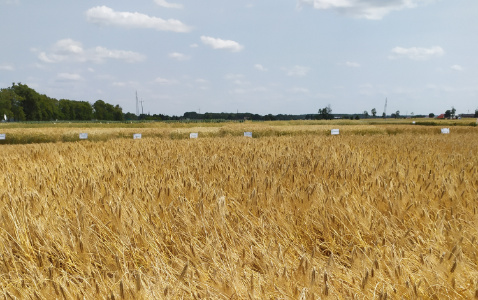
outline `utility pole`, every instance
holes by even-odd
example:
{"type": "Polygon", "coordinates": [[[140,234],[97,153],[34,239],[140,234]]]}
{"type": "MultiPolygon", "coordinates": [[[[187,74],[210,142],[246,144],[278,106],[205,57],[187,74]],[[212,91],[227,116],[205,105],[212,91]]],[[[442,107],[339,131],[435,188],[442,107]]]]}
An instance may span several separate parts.
{"type": "Polygon", "coordinates": [[[386,114],[387,104],[387,97],[385,101],[384,112],[384,118],[386,118],[386,114]]]}
{"type": "Polygon", "coordinates": [[[137,90],[136,92],[136,116],[139,116],[139,103],[138,99],[137,90]]]}

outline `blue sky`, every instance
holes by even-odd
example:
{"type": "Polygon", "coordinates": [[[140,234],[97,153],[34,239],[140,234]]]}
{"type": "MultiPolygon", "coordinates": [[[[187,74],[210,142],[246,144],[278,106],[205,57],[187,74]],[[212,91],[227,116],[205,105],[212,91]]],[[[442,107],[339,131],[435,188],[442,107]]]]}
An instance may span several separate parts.
{"type": "Polygon", "coordinates": [[[374,108],[381,114],[387,97],[389,114],[398,110],[403,114],[441,113],[454,106],[458,113],[474,112],[478,107],[478,0],[248,0],[226,1],[144,0],[66,1],[0,0],[0,34],[2,38],[0,49],[0,88],[8,87],[13,82],[21,82],[50,97],[93,102],[99,99],[121,106],[125,112],[136,112],[135,91],[143,102],[144,112],[180,115],[187,111],[304,114],[313,113],[330,104],[334,113],[357,113],[374,108]]]}

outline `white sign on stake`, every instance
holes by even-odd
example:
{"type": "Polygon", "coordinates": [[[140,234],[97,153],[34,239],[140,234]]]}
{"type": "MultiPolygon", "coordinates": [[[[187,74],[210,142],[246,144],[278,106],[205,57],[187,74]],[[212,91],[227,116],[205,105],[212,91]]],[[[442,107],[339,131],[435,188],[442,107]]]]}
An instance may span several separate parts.
{"type": "Polygon", "coordinates": [[[450,129],[448,128],[442,128],[441,131],[442,134],[449,134],[450,133],[450,129]]]}
{"type": "Polygon", "coordinates": [[[0,140],[5,140],[6,138],[6,134],[0,134],[0,140]]]}
{"type": "Polygon", "coordinates": [[[193,139],[197,139],[198,137],[198,133],[190,133],[190,138],[193,139]]]}
{"type": "Polygon", "coordinates": [[[80,133],[79,135],[79,139],[88,139],[88,133],[80,133]]]}
{"type": "Polygon", "coordinates": [[[141,139],[142,138],[142,134],[134,134],[133,137],[133,139],[141,139]]]}
{"type": "Polygon", "coordinates": [[[244,132],[244,137],[248,137],[252,138],[252,132],[244,132]]]}
{"type": "Polygon", "coordinates": [[[339,135],[339,129],[332,129],[331,131],[331,135],[339,135]]]}

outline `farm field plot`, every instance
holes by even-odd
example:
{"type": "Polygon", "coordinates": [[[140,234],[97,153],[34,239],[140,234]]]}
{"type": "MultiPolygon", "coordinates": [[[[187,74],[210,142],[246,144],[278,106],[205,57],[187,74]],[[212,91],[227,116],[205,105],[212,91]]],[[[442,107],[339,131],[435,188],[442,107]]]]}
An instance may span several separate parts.
{"type": "Polygon", "coordinates": [[[476,125],[475,120],[468,119],[458,120],[417,120],[417,125],[412,125],[412,120],[390,120],[370,119],[361,121],[338,120],[292,121],[257,122],[232,122],[210,123],[181,122],[171,123],[158,122],[144,123],[135,122],[130,123],[126,122],[109,123],[105,122],[87,123],[50,122],[30,123],[0,123],[0,134],[6,134],[6,140],[0,140],[0,144],[24,144],[62,142],[71,142],[78,141],[80,133],[88,133],[88,140],[97,142],[115,139],[131,139],[133,134],[140,133],[145,137],[152,138],[175,139],[188,139],[191,132],[198,132],[200,138],[207,137],[226,137],[243,136],[243,132],[253,132],[253,137],[264,137],[318,135],[330,135],[330,129],[340,128],[341,135],[380,135],[417,134],[436,135],[440,134],[440,127],[452,127],[452,132],[460,134],[470,132],[476,125]]]}
{"type": "MultiPolygon", "coordinates": [[[[255,139],[241,138],[244,123],[226,127],[211,127],[203,131],[223,132],[198,140],[164,138],[154,135],[155,128],[141,140],[118,138],[101,140],[0,146],[0,297],[27,299],[333,299],[472,299],[478,296],[478,138],[475,127],[453,128],[450,135],[441,135],[437,127],[363,125],[353,127],[354,133],[332,136],[325,134],[293,134],[310,129],[300,127],[276,129],[258,126],[255,130],[264,133],[255,139]]],[[[326,132],[329,125],[317,124],[311,132],[326,132]]],[[[128,136],[137,129],[123,129],[128,136]]],[[[192,128],[183,128],[177,132],[189,132],[192,128]]]]}

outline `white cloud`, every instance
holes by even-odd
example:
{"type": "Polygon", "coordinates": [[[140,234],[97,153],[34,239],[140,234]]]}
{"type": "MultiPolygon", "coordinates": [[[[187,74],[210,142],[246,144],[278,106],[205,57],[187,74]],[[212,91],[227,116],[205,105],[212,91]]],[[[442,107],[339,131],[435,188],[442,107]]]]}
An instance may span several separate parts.
{"type": "Polygon", "coordinates": [[[259,86],[258,87],[248,88],[236,88],[229,91],[230,94],[238,94],[255,93],[261,93],[266,92],[269,90],[265,87],[259,86]]]}
{"type": "Polygon", "coordinates": [[[308,67],[297,65],[293,67],[288,69],[287,68],[283,68],[283,70],[285,70],[287,75],[289,76],[302,77],[306,76],[310,70],[310,68],[308,67]]]}
{"type": "Polygon", "coordinates": [[[82,76],[80,74],[72,73],[60,73],[56,76],[61,80],[66,81],[78,81],[83,80],[82,76]]]}
{"type": "Polygon", "coordinates": [[[191,57],[181,53],[175,52],[171,53],[170,52],[168,56],[173,59],[175,59],[179,61],[185,61],[190,59],[191,57]]]}
{"type": "Polygon", "coordinates": [[[90,62],[101,63],[108,59],[122,60],[128,62],[137,62],[142,61],[146,58],[141,54],[136,52],[120,50],[111,50],[100,46],[85,50],[80,42],[70,39],[64,39],[56,42],[49,53],[45,52],[40,52],[37,57],[42,61],[46,63],[73,62],[90,62]]]}
{"type": "Polygon", "coordinates": [[[155,0],[155,3],[160,6],[162,7],[169,8],[182,9],[184,6],[182,4],[170,3],[165,0],[155,0]]]}
{"type": "Polygon", "coordinates": [[[87,17],[87,21],[95,24],[111,26],[116,26],[128,28],[147,28],[162,31],[185,32],[191,31],[191,28],[178,20],[172,19],[165,20],[160,18],[150,16],[136,12],[118,12],[106,6],[98,6],[90,9],[86,12],[87,17]]]}
{"type": "Polygon", "coordinates": [[[249,85],[250,83],[251,82],[241,80],[239,79],[232,81],[233,84],[238,85],[249,85]]]}
{"type": "Polygon", "coordinates": [[[121,82],[115,81],[117,82],[113,82],[112,85],[116,87],[137,87],[139,83],[135,81],[131,81],[121,82]]]}
{"type": "Polygon", "coordinates": [[[209,85],[209,81],[205,79],[201,78],[197,78],[195,81],[196,84],[191,85],[191,87],[194,87],[201,90],[208,90],[210,89],[209,85]]]}
{"type": "Polygon", "coordinates": [[[362,18],[373,20],[379,20],[393,11],[398,11],[400,10],[414,8],[421,4],[433,2],[435,0],[298,0],[298,8],[302,7],[302,4],[309,5],[316,9],[323,10],[333,9],[339,13],[353,17],[362,18]]]}
{"type": "Polygon", "coordinates": [[[369,0],[298,0],[298,7],[300,8],[304,4],[311,6],[316,9],[323,9],[321,10],[331,9],[348,16],[372,20],[379,20],[393,11],[398,11],[404,9],[416,7],[422,3],[425,4],[436,0],[389,0],[385,1],[369,0]]]}
{"type": "Polygon", "coordinates": [[[244,80],[244,75],[242,74],[236,74],[230,73],[225,76],[225,79],[236,85],[240,85],[245,86],[243,85],[248,85],[251,83],[248,81],[244,80]]]}
{"type": "Polygon", "coordinates": [[[154,82],[159,84],[162,85],[171,85],[179,83],[177,81],[173,79],[169,79],[158,77],[154,80],[154,82]]]}
{"type": "Polygon", "coordinates": [[[445,52],[440,46],[434,46],[429,48],[412,47],[410,48],[396,47],[391,50],[391,54],[389,57],[390,59],[407,58],[414,60],[426,60],[431,58],[443,56],[445,52]]]}
{"type": "Polygon", "coordinates": [[[4,1],[0,1],[0,3],[3,3],[8,5],[13,4],[18,4],[21,2],[18,0],[2,0],[4,1]]]}
{"type": "Polygon", "coordinates": [[[205,79],[201,78],[199,78],[195,80],[197,83],[205,84],[210,82],[209,81],[205,79]]]}
{"type": "Polygon", "coordinates": [[[355,62],[351,62],[347,61],[345,64],[345,66],[350,67],[357,68],[361,66],[359,63],[355,62]]]}
{"type": "Polygon", "coordinates": [[[242,50],[243,50],[244,46],[240,45],[238,42],[230,40],[224,40],[222,39],[205,36],[201,36],[201,40],[204,44],[209,46],[213,48],[214,49],[219,49],[228,50],[234,52],[238,52],[242,50]]]}
{"type": "Polygon", "coordinates": [[[144,56],[138,53],[130,51],[118,50],[110,50],[106,48],[102,47],[96,47],[94,50],[94,56],[93,54],[94,60],[100,62],[107,58],[111,59],[115,59],[122,60],[129,62],[135,62],[142,61],[144,60],[144,56]]]}
{"type": "Polygon", "coordinates": [[[334,95],[330,94],[322,93],[318,93],[314,95],[316,98],[321,99],[330,99],[334,98],[334,95]]]}
{"type": "Polygon", "coordinates": [[[244,76],[243,74],[239,74],[229,73],[225,75],[225,79],[233,81],[235,80],[239,80],[245,77],[244,76]]]}
{"type": "Polygon", "coordinates": [[[288,89],[287,92],[293,93],[306,94],[310,92],[309,89],[301,87],[293,87],[295,88],[288,89]]]}
{"type": "Polygon", "coordinates": [[[7,64],[2,64],[4,65],[0,65],[0,70],[7,71],[14,71],[15,69],[13,65],[7,64]]]}
{"type": "Polygon", "coordinates": [[[456,65],[451,66],[451,69],[457,71],[462,71],[465,69],[460,65],[454,64],[456,65]]]}
{"type": "Polygon", "coordinates": [[[254,67],[256,70],[263,71],[263,72],[267,71],[267,67],[266,69],[263,65],[259,64],[255,64],[254,67]]]}
{"type": "Polygon", "coordinates": [[[190,45],[190,48],[195,48],[199,47],[198,44],[194,43],[190,45]]]}

